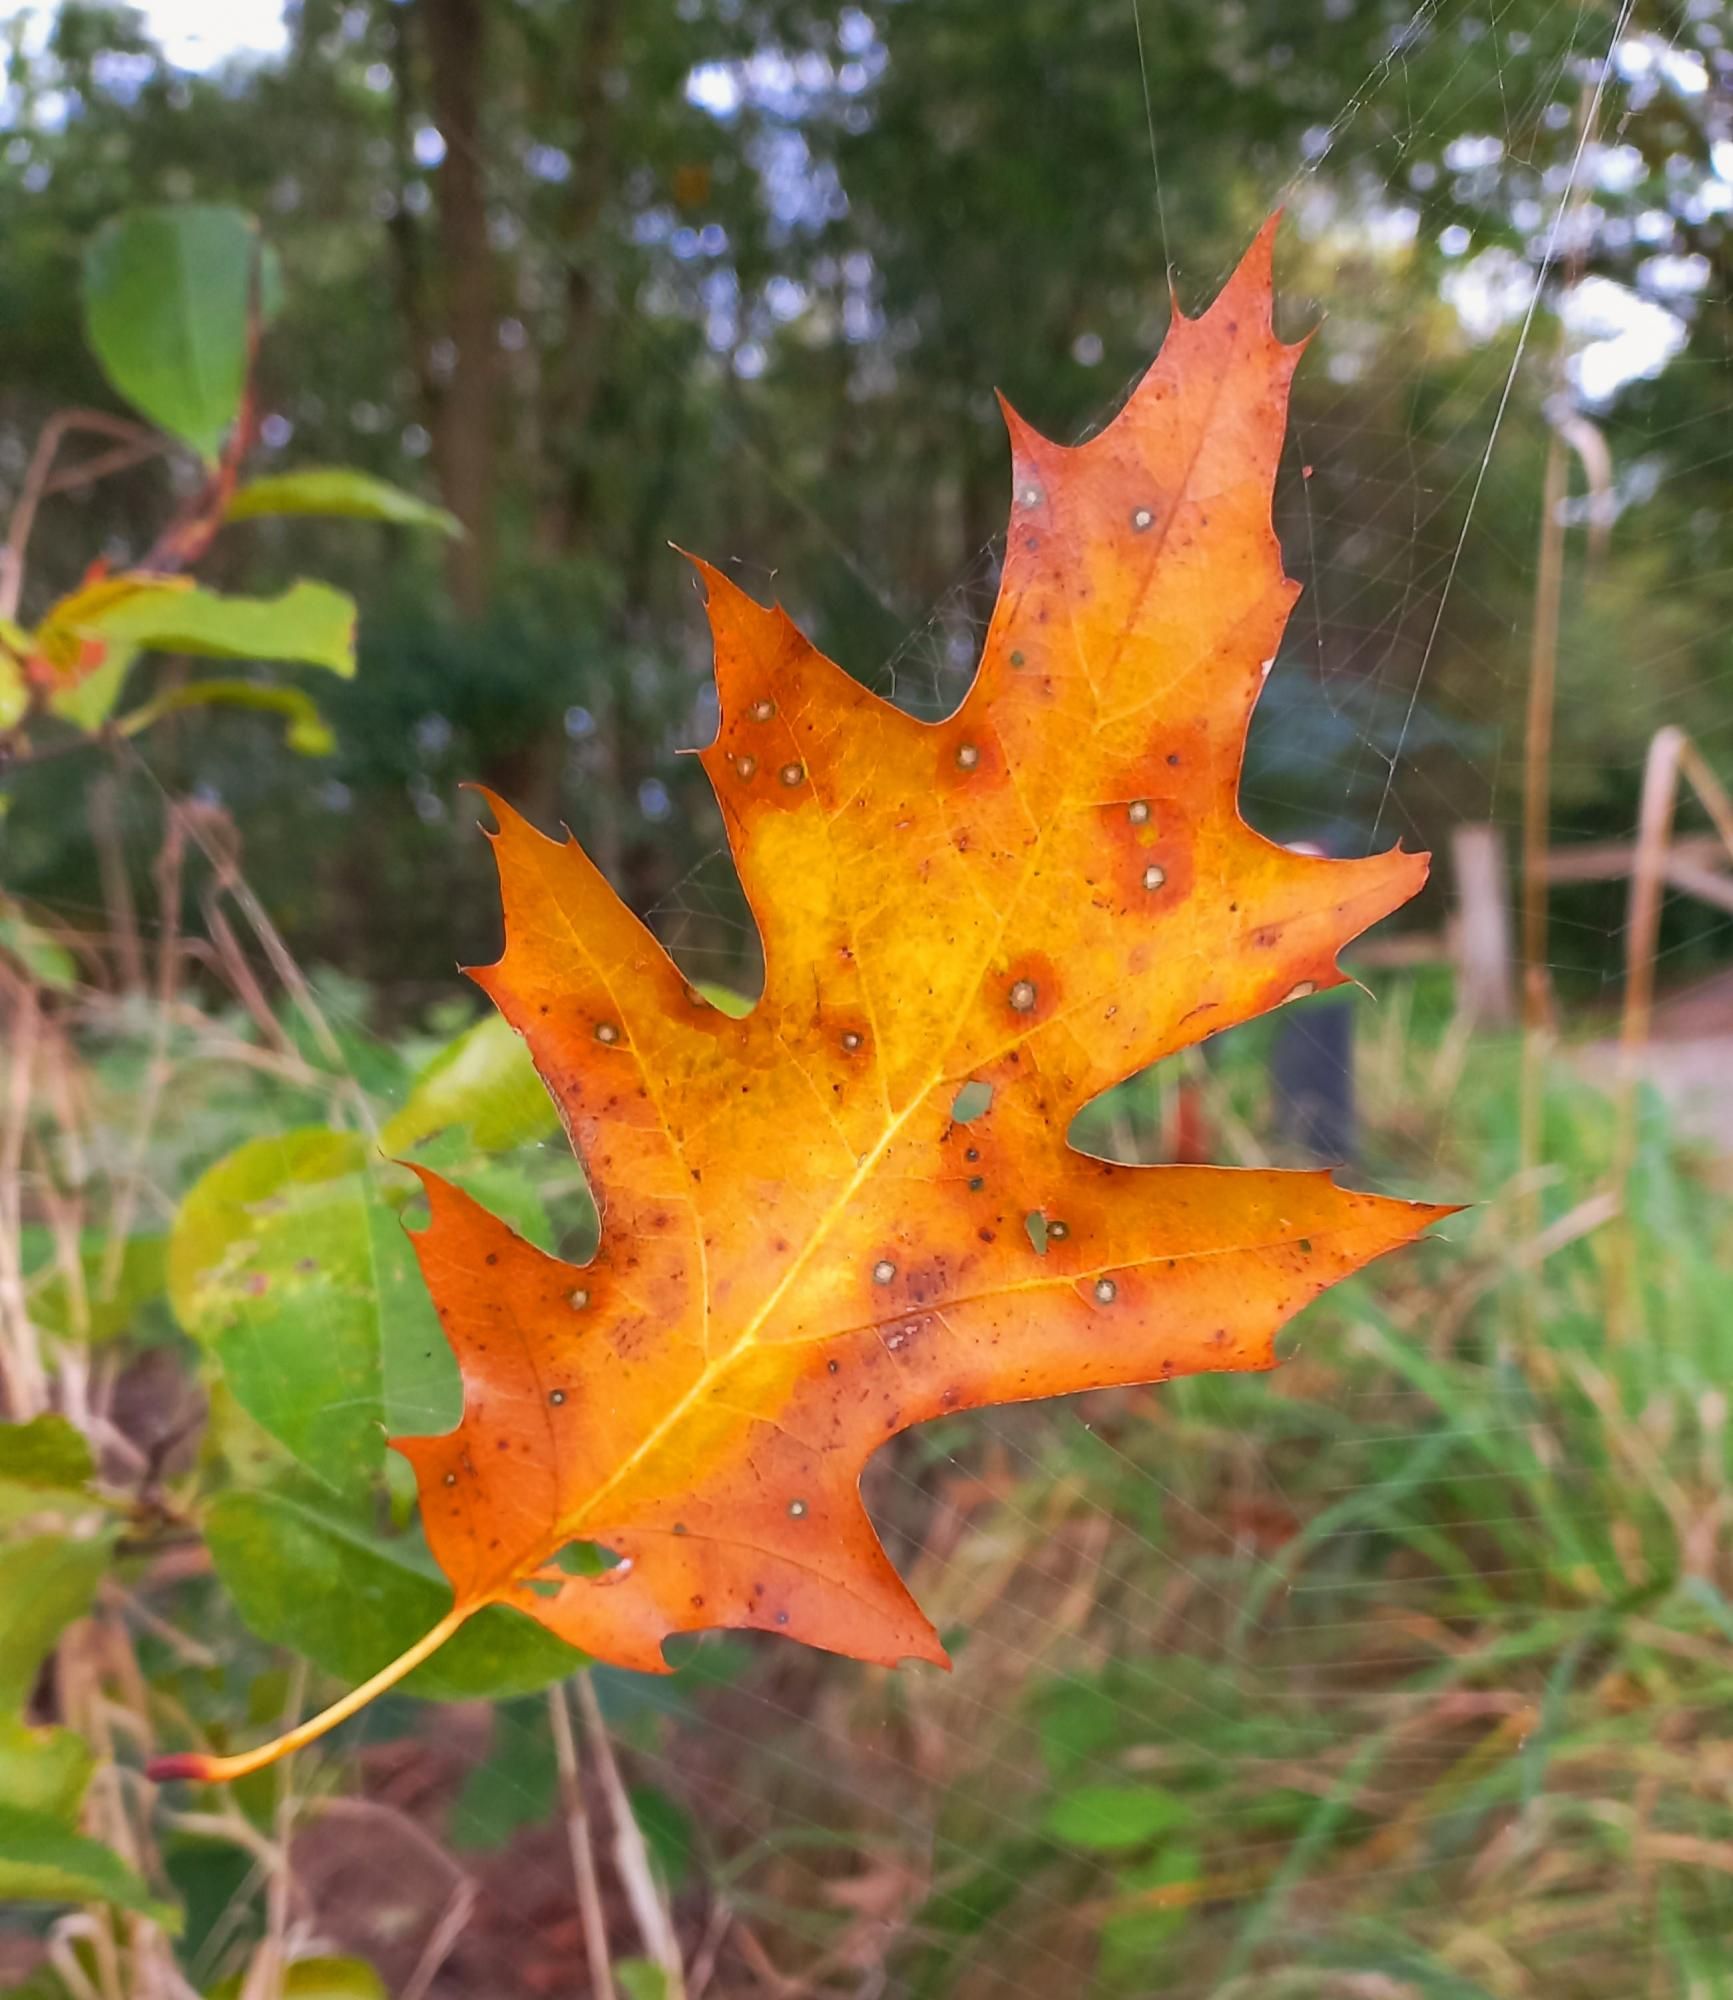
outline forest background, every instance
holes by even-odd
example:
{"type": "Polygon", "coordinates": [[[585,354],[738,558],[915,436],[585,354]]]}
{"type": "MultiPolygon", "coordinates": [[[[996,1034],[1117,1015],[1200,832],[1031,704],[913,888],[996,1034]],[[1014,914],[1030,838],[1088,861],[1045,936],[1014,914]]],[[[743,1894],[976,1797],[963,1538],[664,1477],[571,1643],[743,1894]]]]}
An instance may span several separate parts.
{"type": "MultiPolygon", "coordinates": [[[[354,676],[276,668],[259,714],[193,694],[255,673],[156,651],[129,670],[149,728],[0,730],[2,1355],[43,1361],[25,1417],[79,1429],[67,1497],[25,1480],[0,1441],[0,1707],[86,1744],[65,1825],[113,1852],[5,1914],[0,1969],[29,2000],[534,1993],[1013,1997],[1058,1992],[1277,2000],[1715,2000],[1733,1992],[1733,1490],[1727,875],[1685,807],[1699,890],[1665,897],[1651,950],[1616,866],[1555,881],[1525,955],[1527,1030],[1466,1005],[1442,940],[1459,910],[1458,829],[1495,829],[1514,898],[1524,815],[1541,852],[1629,846],[1657,729],[1685,731],[1708,783],[1732,775],[1733,8],[1691,0],[298,0],[266,53],[164,52],[168,8],[8,6],[0,174],[0,485],[10,517],[57,411],[131,422],[87,334],[87,258],[106,225],[141,206],[221,203],[256,218],[275,273],[246,417],[247,475],[354,466],[437,507],[237,521],[199,550],[202,584],[261,597],[311,575],[354,595],[354,676]],[[958,1660],[943,1684],[712,1634],[666,1688],[599,1671],[536,1654],[467,1661],[222,1804],[146,1785],[147,1748],[248,1740],[366,1671],[367,1647],[433,1588],[385,1469],[343,1520],[312,1489],[330,1386],[308,1367],[277,1433],[254,1428],[235,1324],[280,1355],[398,1357],[418,1311],[378,1248],[406,1202],[362,1133],[428,1149],[550,1240],[581,1245],[594,1216],[542,1102],[502,1060],[456,967],[495,956],[498,900],[467,779],[576,834],[695,980],[752,995],[757,944],[693,748],[714,728],[707,636],[683,547],[727,567],[875,690],[930,718],[960,699],[994,598],[1009,475],[995,388],[1047,435],[1077,441],[1107,422],[1179,309],[1199,311],[1276,205],[1278,328],[1306,333],[1275,515],[1302,596],[1254,723],[1241,806],[1269,835],[1355,855],[1401,840],[1440,854],[1432,885],[1354,967],[1351,1164],[1363,1184],[1477,1206],[1424,1249],[1315,1308],[1281,1372],[942,1423],[879,1455],[867,1497],[958,1660]],[[228,1268],[237,1158],[310,1182],[257,1253],[287,1276],[312,1242],[353,1285],[310,1284],[276,1325],[228,1268]],[[1620,1097],[1610,1042],[1634,972],[1690,1047],[1661,1096],[1620,1097]],[[114,1563],[50,1605],[13,1534],[65,1506],[59,1576],[107,1521],[114,1563]],[[1536,744],[1535,674],[1557,676],[1550,739],[1536,744]],[[352,1150],[304,1172],[330,1127],[352,1150]]],[[[1081,1136],[1120,1157],[1292,1158],[1292,1072],[1257,1026],[1131,1086],[1081,1136]]],[[[18,622],[154,549],[207,474],[160,440],[33,503],[18,622]]]]}

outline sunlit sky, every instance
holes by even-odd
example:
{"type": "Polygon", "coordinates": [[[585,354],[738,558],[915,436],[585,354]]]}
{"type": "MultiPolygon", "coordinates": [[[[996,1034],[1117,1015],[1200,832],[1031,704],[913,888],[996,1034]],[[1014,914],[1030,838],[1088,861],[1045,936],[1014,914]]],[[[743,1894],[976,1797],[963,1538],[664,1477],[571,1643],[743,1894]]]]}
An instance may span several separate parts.
{"type": "MultiPolygon", "coordinates": [[[[203,69],[237,52],[272,53],[285,47],[282,0],[132,0],[169,58],[180,68],[203,69]]],[[[33,16],[39,28],[45,26],[57,10],[53,0],[0,0],[0,21],[10,21],[21,15],[33,16]]]]}

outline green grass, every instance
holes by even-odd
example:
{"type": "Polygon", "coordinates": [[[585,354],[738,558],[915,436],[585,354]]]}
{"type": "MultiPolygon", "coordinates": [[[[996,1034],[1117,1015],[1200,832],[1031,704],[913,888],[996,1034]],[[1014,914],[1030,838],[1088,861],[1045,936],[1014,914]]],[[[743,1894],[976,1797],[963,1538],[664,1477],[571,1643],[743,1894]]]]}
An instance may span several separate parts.
{"type": "MultiPolygon", "coordinates": [[[[840,1829],[811,1847],[770,1846],[741,1885],[793,1959],[836,1945],[847,1923],[814,1921],[830,1880],[890,1863],[908,1871],[888,1990],[966,2000],[1040,1992],[1406,2000],[1406,1996],[1621,2000],[1727,1992],[1733,1917],[1733,1625],[1727,1384],[1733,1376],[1733,1230],[1703,1166],[1672,1146],[1652,1106],[1623,1218],[1570,1240],[1573,1212],[1603,1189],[1612,1140],[1610,1107],[1562,1061],[1549,1081],[1544,1218],[1560,1245],[1541,1261],[1512,1237],[1516,1048],[1487,1042],[1452,1058],[1423,995],[1398,993],[1361,1040],[1369,1182],[1480,1202],[1419,1253],[1394,1260],[1314,1308],[1274,1378],[1199,1380],[951,1426],[880,1500],[890,1517],[928,1505],[925,1535],[951,1552],[916,1560],[914,1582],[930,1608],[968,1618],[954,1685],[905,1677],[855,1707],[851,1763],[823,1776],[834,1748],[797,1752],[798,1776],[757,1769],[770,1820],[840,1829]],[[965,1468],[995,1489],[960,1538],[945,1533],[943,1491],[965,1468]],[[1626,1240],[1636,1275],[1622,1337],[1608,1309],[1626,1240]],[[864,1813],[887,1758],[918,1782],[864,1813]],[[1537,1339],[1520,1344],[1519,1288],[1537,1287],[1537,1339]]],[[[1257,1130],[1262,1070],[1255,1046],[1217,1064],[1208,1087],[1257,1130]]]]}
{"type": "MultiPolygon", "coordinates": [[[[1434,980],[1358,1002],[1363,1184],[1474,1204],[1424,1243],[1326,1297],[1284,1339],[1287,1363],[1271,1377],[1211,1377],[957,1419],[916,1431],[873,1464],[866,1491],[896,1559],[954,1651],[957,1671],[881,1673],[769,1642],[713,1634],[671,1684],[603,1674],[597,1682],[692,1950],[722,1901],[733,1914],[711,2000],[770,1991],[766,1962],[816,1997],[1278,2000],[1733,2000],[1733,1457],[1733,1225],[1709,1164],[1675,1144],[1653,1104],[1619,1215],[1596,1211],[1614,1152],[1611,1108],[1566,1050],[1548,1078],[1539,1245],[1518,1237],[1515,1042],[1459,1039],[1434,980]]],[[[209,1059],[198,1037],[169,1041],[176,1077],[151,1134],[149,1230],[196,1171],[240,1137],[331,1116],[353,1084],[391,1110],[427,1051],[390,1049],[339,1003],[344,1076],[287,1083],[209,1059]]],[[[198,1579],[149,1591],[152,1611],[209,1647],[221,1670],[197,1668],[152,1630],[137,1636],[157,1727],[247,1737],[282,1706],[286,1658],[243,1630],[230,1596],[198,1579]]],[[[456,1856],[523,1853],[569,1910],[543,1702],[500,1706],[488,1755],[423,1816],[456,1856]]],[[[1221,1159],[1258,1157],[1269,1129],[1266,1026],[1142,1080],[1082,1121],[1079,1137],[1148,1155],[1184,1075],[1200,1089],[1221,1159]]],[[[189,1907],[187,1959],[202,1980],[230,1970],[261,1922],[264,1890],[219,1843],[160,1828],[164,1870],[189,1907]]],[[[90,1041],[88,1132],[122,1158],[150,1022],[103,1017],[90,1041]]],[[[306,1793],[353,1788],[368,1750],[442,1744],[442,1711],[405,1699],[296,1763],[306,1793]]],[[[198,1368],[159,1300],[143,1300],[112,1352],[198,1368]]],[[[573,1173],[560,1145],[528,1146],[514,1157],[536,1193],[570,1199],[573,1173]]],[[[218,1407],[203,1452],[234,1459],[234,1411],[218,1407]]],[[[177,1462],[171,1494],[196,1490],[191,1458],[177,1462]]]]}

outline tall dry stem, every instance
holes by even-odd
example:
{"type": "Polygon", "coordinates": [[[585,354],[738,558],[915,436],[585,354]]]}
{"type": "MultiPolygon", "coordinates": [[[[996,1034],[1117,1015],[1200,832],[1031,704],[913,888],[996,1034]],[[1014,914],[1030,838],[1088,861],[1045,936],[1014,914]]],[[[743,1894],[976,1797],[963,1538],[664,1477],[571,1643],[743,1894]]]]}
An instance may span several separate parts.
{"type": "Polygon", "coordinates": [[[615,2000],[611,1960],[590,1823],[565,1683],[556,1683],[547,1693],[567,1842],[572,1865],[591,1988],[596,2000],[615,2000]]]}
{"type": "Polygon", "coordinates": [[[587,1743],[611,1814],[614,1862],[634,1915],[647,1956],[663,1970],[668,2000],[684,2000],[684,1967],[679,1943],[616,1760],[601,1708],[587,1673],[576,1677],[575,1688],[587,1743]]]}
{"type": "Polygon", "coordinates": [[[6,1417],[15,1422],[28,1421],[47,1407],[47,1386],[39,1342],[28,1311],[23,1282],[24,1157],[37,1052],[42,1026],[40,999],[32,981],[11,978],[0,967],[0,1007],[4,1007],[7,1053],[0,1105],[0,1391],[6,1417]]]}
{"type": "MultiPolygon", "coordinates": [[[[1519,1116],[1518,1211],[1521,1237],[1534,1238],[1541,1228],[1541,1195],[1538,1174],[1543,1138],[1544,1079],[1554,1037],[1547,960],[1547,853],[1550,836],[1551,757],[1556,694],[1558,638],[1564,562],[1563,504],[1567,488],[1566,446],[1555,429],[1550,438],[1542,491],[1542,513],[1531,641],[1525,738],[1522,849],[1522,1053],[1519,1116]]],[[[1538,1323],[1538,1283],[1527,1278],[1521,1292],[1521,1330],[1525,1350],[1533,1347],[1538,1323]]]]}
{"type": "MultiPolygon", "coordinates": [[[[1622,1199],[1627,1193],[1637,1147],[1636,1089],[1640,1079],[1642,1052],[1650,1040],[1661,909],[1667,885],[1684,873],[1692,879],[1678,884],[1701,893],[1724,880],[1680,863],[1671,853],[1680,782],[1688,783],[1711,820],[1733,860],[1733,800],[1689,736],[1671,724],[1655,733],[1646,756],[1626,926],[1626,971],[1616,1095],[1611,1190],[1622,1199]]],[[[1609,1338],[1622,1341],[1632,1330],[1636,1307],[1635,1224],[1625,1201],[1623,1224],[1614,1243],[1610,1288],[1609,1338]]]]}

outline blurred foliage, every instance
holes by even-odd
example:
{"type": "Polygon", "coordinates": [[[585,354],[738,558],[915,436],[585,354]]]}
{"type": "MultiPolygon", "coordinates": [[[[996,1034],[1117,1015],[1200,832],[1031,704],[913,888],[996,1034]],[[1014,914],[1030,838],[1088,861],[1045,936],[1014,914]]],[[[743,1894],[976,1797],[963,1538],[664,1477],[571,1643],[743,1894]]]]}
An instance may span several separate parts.
{"type": "MultiPolygon", "coordinates": [[[[1169,0],[1148,19],[1125,5],[657,0],[645,5],[303,0],[283,60],[189,75],[165,63],[128,9],[68,3],[11,64],[14,136],[0,167],[0,445],[13,454],[55,407],[105,401],[77,335],[77,264],[122,202],[229,202],[259,214],[287,281],[260,382],[264,451],[433,488],[469,536],[441,559],[374,526],[280,518],[215,548],[216,578],[267,590],[304,562],[355,590],[364,608],[361,684],[330,715],[338,750],[312,785],[269,736],[180,713],[155,738],[155,774],[235,807],[255,880],[300,947],[395,985],[405,1005],[448,976],[454,940],[418,886],[437,875],[463,910],[485,879],[455,780],[493,782],[542,821],[572,823],[637,908],[691,913],[688,877],[721,843],[708,795],[675,753],[708,734],[702,617],[669,539],[736,564],[867,682],[927,714],[955,702],[990,602],[1006,459],[992,387],[1056,436],[1098,426],[1161,338],[1169,291],[1195,309],[1275,198],[1289,203],[1280,282],[1290,328],[1323,322],[1300,378],[1279,520],[1303,599],[1273,698],[1338,721],[1352,756],[1270,710],[1259,723],[1247,804],[1274,832],[1363,847],[1377,824],[1435,843],[1451,819],[1509,814],[1547,407],[1585,406],[1611,451],[1617,523],[1604,558],[1572,557],[1557,792],[1576,825],[1629,825],[1644,735],[1665,714],[1721,754],[1729,528],[1708,428],[1727,417],[1726,105],[1724,7],[1643,0],[1624,23],[1624,61],[1599,79],[1608,25],[1594,7],[1394,11],[1381,0],[1169,0]],[[1570,388],[1594,284],[1671,315],[1680,353],[1603,404],[1570,388]],[[1586,147],[1579,123],[1598,78],[1605,86],[1586,147]],[[1580,146],[1582,196],[1560,206],[1580,146]]],[[[66,587],[94,541],[124,559],[162,504],[163,467],[112,479],[40,527],[39,589],[66,587]]],[[[12,886],[80,908],[101,899],[81,833],[44,834],[23,773],[4,865],[12,886]]],[[[699,916],[711,971],[751,982],[742,911],[722,892],[699,916]]]]}
{"type": "Polygon", "coordinates": [[[304,757],[328,752],[332,734],[311,697],[293,684],[226,676],[187,678],[184,661],[201,659],[314,666],[346,678],[355,674],[356,604],[347,592],[301,578],[267,598],[214,590],[188,576],[226,520],[329,513],[452,532],[450,518],[389,484],[342,468],[316,468],[245,484],[241,476],[255,437],[254,372],[260,341],[281,297],[277,266],[251,218],[228,206],[183,203],[127,211],[103,225],[84,260],[82,291],[89,340],[112,386],[149,421],[145,426],[89,409],[54,412],[30,447],[0,560],[0,770],[126,745],[173,714],[239,710],[282,718],[286,746],[304,757]],[[165,457],[181,476],[181,500],[142,555],[117,569],[108,552],[87,551],[81,579],[22,625],[17,618],[34,576],[31,539],[43,502],[89,492],[109,477],[165,457]],[[141,655],[176,656],[147,700],[126,708],[141,655]],[[66,448],[76,438],[87,450],[72,461],[66,448]]]}
{"type": "MultiPolygon", "coordinates": [[[[1036,1962],[1064,1966],[1102,2000],[1154,1990],[1347,1996],[1362,1974],[1499,2000],[1523,1988],[1462,1973],[1485,1950],[1543,1990],[1610,2000],[1684,1976],[1724,1930],[1725,1755],[1733,1586],[1719,1529],[1733,1472],[1725,1413],[1728,1210],[1710,1169],[1649,1105],[1626,1220],[1588,1223],[1613,1148],[1610,1110],[1568,1049],[1548,1077],[1544,1264],[1516,1239],[1510,1203],[1470,1211],[1415,1260],[1367,1275],[1308,1314],[1289,1365],[1271,1380],[1207,1379],[928,1426],[873,1468],[873,1508],[956,1650],[956,1676],[876,1675],[720,1635],[691,1648],[671,1684],[596,1674],[652,1864],[691,1918],[722,1895],[784,1967],[883,1964],[897,1991],[997,2000],[1036,1962]],[[1539,1344],[1518,1341],[1516,1298],[1538,1285],[1539,1344]]],[[[387,1130],[547,1242],[582,1244],[594,1223],[569,1153],[520,1116],[523,1056],[475,1024],[390,1043],[367,1027],[357,990],[323,986],[275,1040],[235,1009],[166,1026],[82,986],[61,999],[89,1057],[75,1113],[34,1100],[29,1130],[103,1166],[65,1190],[76,1206],[25,1237],[25,1295],[64,1367],[100,1354],[154,1468],[147,1487],[55,1413],[0,1432],[0,1896],[42,1912],[78,1900],[159,1915],[184,1898],[189,1951],[216,1991],[257,1943],[263,1892],[216,1868],[211,1817],[156,1817],[162,1869],[144,1879],[78,1826],[91,1769],[85,1708],[48,1703],[36,1665],[70,1631],[131,1638],[139,1735],[227,1744],[282,1712],[281,1648],[310,1661],[318,1688],[351,1686],[436,1617],[444,1599],[383,1437],[450,1421],[450,1364],[406,1267],[414,1187],[363,1135],[387,1130]],[[169,1066],[148,1137],[152,1182],[185,1188],[164,1259],[104,1256],[129,1157],[103,1137],[129,1128],[155,1063],[169,1066]],[[302,1363],[329,1370],[342,1352],[368,1380],[359,1404],[303,1392],[302,1363]],[[195,1524],[216,1574],[178,1560],[195,1524]],[[305,1039],[324,1056],[262,1059],[305,1039]],[[241,1914],[214,1934],[210,1896],[241,1914]]],[[[1356,994],[1364,1178],[1464,1198],[1509,1184],[1517,1165],[1515,1045],[1451,1032],[1448,991],[1429,973],[1356,994]]],[[[457,1761],[446,1830],[458,1854],[530,1865],[559,1793],[545,1705],[517,1699],[571,1671],[573,1655],[504,1610],[478,1620],[404,1685],[425,1701],[501,1701],[490,1735],[457,1761]]],[[[395,1700],[307,1765],[309,1840],[325,1838],[319,1803],[380,1757],[447,1755],[421,1701],[395,1700]]],[[[1194,1068],[1225,1151],[1272,1124],[1265,1034],[1249,1030],[1194,1068]]],[[[1116,1136],[1145,1154],[1159,1146],[1168,1073],[1137,1085],[1116,1136]]],[[[751,1961],[724,1956],[723,1993],[755,1991],[751,1961]]],[[[284,1990],[326,1991],[313,1961],[284,1990]]]]}

